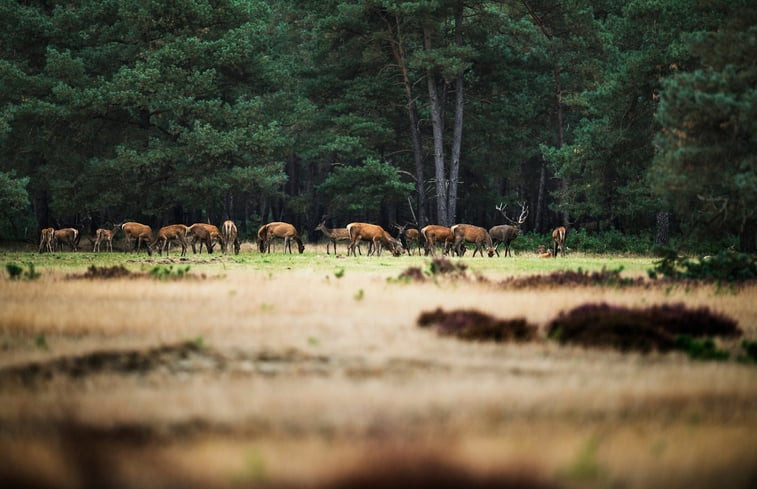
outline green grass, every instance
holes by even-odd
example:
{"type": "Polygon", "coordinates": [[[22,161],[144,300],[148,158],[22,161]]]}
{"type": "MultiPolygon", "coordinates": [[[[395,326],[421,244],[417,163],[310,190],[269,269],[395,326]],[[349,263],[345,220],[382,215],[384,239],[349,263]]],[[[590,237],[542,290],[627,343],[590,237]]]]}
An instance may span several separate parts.
{"type": "MultiPolygon", "coordinates": [[[[257,252],[244,251],[238,255],[225,255],[218,253],[189,254],[182,260],[176,252],[167,257],[163,256],[120,252],[108,253],[74,252],[39,253],[33,252],[0,251],[0,265],[4,268],[8,262],[33,263],[36,270],[43,274],[47,271],[58,270],[67,273],[83,271],[91,265],[104,266],[124,265],[131,270],[149,271],[157,265],[175,264],[182,267],[190,265],[193,272],[204,273],[222,273],[229,270],[256,270],[280,273],[292,270],[307,270],[339,276],[356,272],[395,276],[410,266],[426,268],[432,257],[410,256],[394,257],[387,253],[377,256],[348,257],[343,253],[337,256],[325,254],[324,249],[312,247],[303,254],[285,254],[281,253],[261,254],[257,252]]],[[[593,255],[575,254],[555,259],[541,259],[529,253],[512,257],[477,257],[449,258],[454,261],[464,263],[471,273],[489,276],[502,276],[547,273],[557,270],[574,270],[599,271],[604,267],[615,270],[622,265],[624,275],[629,276],[645,275],[653,265],[654,257],[631,257],[624,255],[593,255]]]]}

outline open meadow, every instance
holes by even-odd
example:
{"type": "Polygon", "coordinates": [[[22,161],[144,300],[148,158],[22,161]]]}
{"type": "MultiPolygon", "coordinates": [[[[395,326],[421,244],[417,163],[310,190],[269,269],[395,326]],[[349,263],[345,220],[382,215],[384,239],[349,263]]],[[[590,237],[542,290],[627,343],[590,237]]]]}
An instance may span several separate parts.
{"type": "Polygon", "coordinates": [[[0,485],[20,487],[366,487],[415,485],[501,487],[663,488],[754,487],[757,482],[757,365],[739,360],[741,339],[757,340],[757,286],[735,288],[688,284],[651,284],[646,277],[652,257],[570,255],[566,258],[542,259],[527,253],[511,257],[449,259],[468,267],[447,275],[432,268],[430,257],[346,257],[343,244],[337,256],[325,254],[325,245],[307,247],[303,255],[261,254],[246,242],[240,255],[190,254],[185,259],[129,253],[58,253],[0,251],[0,485]],[[714,340],[731,357],[723,361],[698,361],[679,351],[642,353],[562,345],[545,334],[550,320],[578,305],[601,303],[637,307],[678,303],[727,315],[743,330],[743,338],[714,340]],[[420,314],[436,310],[472,309],[503,319],[522,318],[538,327],[538,337],[526,342],[466,341],[417,326],[420,314]],[[613,270],[623,266],[622,277],[645,278],[630,286],[507,286],[505,279],[564,270],[613,270]],[[12,262],[41,275],[11,280],[5,270],[12,262]],[[411,266],[421,269],[414,279],[399,277],[411,266]],[[125,274],[109,273],[123,265],[125,274]]]}

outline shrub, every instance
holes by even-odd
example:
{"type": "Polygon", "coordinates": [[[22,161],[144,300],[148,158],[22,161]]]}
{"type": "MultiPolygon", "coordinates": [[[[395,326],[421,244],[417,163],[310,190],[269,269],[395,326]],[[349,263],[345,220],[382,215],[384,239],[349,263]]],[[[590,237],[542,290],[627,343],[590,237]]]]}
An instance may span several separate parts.
{"type": "Polygon", "coordinates": [[[650,278],[656,279],[662,277],[676,280],[685,279],[712,281],[730,283],[738,283],[757,279],[757,261],[752,255],[726,250],[720,251],[717,255],[691,259],[679,256],[677,252],[670,248],[657,248],[656,252],[661,258],[654,263],[654,268],[648,271],[650,278]]]}
{"type": "Polygon", "coordinates": [[[425,327],[435,325],[437,332],[441,335],[449,335],[468,340],[489,340],[497,342],[518,341],[529,341],[535,339],[537,334],[537,327],[528,323],[524,318],[518,318],[507,320],[497,319],[487,314],[473,310],[456,310],[445,313],[440,307],[434,311],[422,313],[417,320],[418,326],[425,327]]]}
{"type": "Polygon", "coordinates": [[[645,281],[641,278],[625,278],[620,276],[623,266],[613,270],[608,270],[604,267],[599,271],[592,272],[584,271],[579,268],[577,271],[571,270],[560,270],[544,275],[533,275],[522,277],[510,277],[499,284],[504,287],[521,288],[539,287],[542,286],[546,287],[555,286],[559,287],[574,286],[607,286],[616,287],[642,285],[645,281]]]}
{"type": "Polygon", "coordinates": [[[40,278],[41,274],[37,272],[33,263],[29,262],[27,264],[27,270],[24,270],[23,266],[13,262],[6,263],[6,270],[11,280],[34,280],[40,278]]]}

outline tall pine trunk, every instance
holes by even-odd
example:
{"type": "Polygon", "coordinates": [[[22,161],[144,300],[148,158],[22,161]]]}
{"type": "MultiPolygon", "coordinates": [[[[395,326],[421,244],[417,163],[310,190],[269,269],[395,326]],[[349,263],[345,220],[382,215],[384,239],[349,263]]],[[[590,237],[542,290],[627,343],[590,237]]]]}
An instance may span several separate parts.
{"type": "MultiPolygon", "coordinates": [[[[451,152],[450,171],[448,195],[448,219],[450,225],[456,220],[456,209],[461,147],[462,139],[464,100],[464,84],[463,73],[461,70],[457,75],[455,90],[455,114],[453,132],[453,138],[451,152]]],[[[463,43],[462,38],[463,6],[462,2],[458,2],[455,12],[455,43],[457,47],[461,47],[463,43]]]]}

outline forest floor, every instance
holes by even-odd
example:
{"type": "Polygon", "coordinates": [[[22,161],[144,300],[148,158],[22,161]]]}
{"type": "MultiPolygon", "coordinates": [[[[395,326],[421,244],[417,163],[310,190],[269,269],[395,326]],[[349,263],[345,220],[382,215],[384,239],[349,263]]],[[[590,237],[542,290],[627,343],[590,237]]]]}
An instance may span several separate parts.
{"type": "Polygon", "coordinates": [[[757,365],[736,360],[740,339],[716,339],[717,346],[734,354],[726,361],[698,361],[678,352],[643,353],[564,346],[546,337],[547,324],[561,313],[588,303],[635,307],[665,304],[705,307],[736,320],[746,339],[757,340],[757,286],[723,288],[711,285],[650,283],[646,276],[652,257],[582,256],[544,260],[525,253],[512,257],[451,259],[467,267],[440,274],[426,257],[363,257],[326,256],[323,246],[300,255],[260,255],[247,244],[239,256],[191,255],[186,258],[123,254],[0,252],[0,485],[20,487],[379,487],[424,486],[642,488],[755,487],[757,472],[757,365]],[[537,337],[523,344],[460,340],[417,325],[421,313],[437,310],[475,310],[501,319],[522,318],[538,327],[537,337]],[[507,279],[564,270],[615,270],[622,266],[629,285],[528,285],[514,288],[507,279]],[[41,274],[35,279],[10,280],[4,268],[11,262],[41,274]]]}

